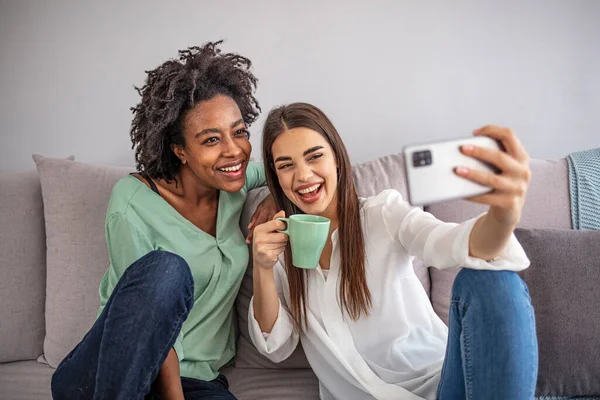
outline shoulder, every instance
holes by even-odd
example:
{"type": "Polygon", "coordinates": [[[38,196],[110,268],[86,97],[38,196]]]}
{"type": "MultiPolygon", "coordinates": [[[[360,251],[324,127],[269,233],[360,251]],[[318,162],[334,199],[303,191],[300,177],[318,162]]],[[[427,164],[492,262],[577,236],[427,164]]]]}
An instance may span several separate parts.
{"type": "Polygon", "coordinates": [[[116,182],[112,189],[107,212],[107,219],[113,214],[126,214],[130,204],[138,197],[141,190],[145,189],[145,184],[134,176],[128,175],[116,182]]]}
{"type": "Polygon", "coordinates": [[[253,161],[249,161],[246,170],[246,174],[251,173],[259,173],[263,171],[264,167],[262,162],[253,161]]]}
{"type": "Polygon", "coordinates": [[[265,184],[266,180],[263,162],[249,161],[245,173],[245,179],[246,181],[241,191],[245,193],[256,187],[261,186],[265,184]]]}
{"type": "Polygon", "coordinates": [[[408,204],[403,198],[401,194],[397,190],[393,189],[387,189],[374,196],[369,197],[360,199],[361,206],[362,210],[367,211],[372,209],[376,209],[395,204],[402,204],[400,205],[408,204]]]}
{"type": "Polygon", "coordinates": [[[403,197],[399,191],[393,189],[385,190],[374,196],[367,198],[362,201],[361,214],[363,221],[363,226],[366,232],[374,232],[379,230],[386,231],[388,235],[394,235],[400,229],[405,217],[415,210],[420,210],[410,205],[403,197]]]}

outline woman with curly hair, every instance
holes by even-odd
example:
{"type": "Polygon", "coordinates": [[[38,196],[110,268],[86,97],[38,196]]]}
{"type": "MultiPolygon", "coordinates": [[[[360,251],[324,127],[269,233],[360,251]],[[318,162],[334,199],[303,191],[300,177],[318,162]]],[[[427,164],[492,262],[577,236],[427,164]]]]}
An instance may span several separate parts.
{"type": "MultiPolygon", "coordinates": [[[[133,110],[131,135],[138,172],[123,178],[114,186],[106,215],[105,231],[110,260],[110,265],[100,285],[101,306],[95,324],[83,339],[58,367],[52,379],[52,392],[55,399],[137,399],[159,396],[163,399],[235,399],[228,389],[227,379],[218,372],[234,358],[235,348],[232,313],[234,301],[248,262],[248,249],[239,225],[240,215],[248,190],[267,184],[262,164],[250,162],[251,145],[247,128],[258,116],[260,108],[253,94],[257,80],[250,70],[251,61],[236,54],[222,53],[217,42],[180,51],[178,60],[171,60],[148,72],[146,84],[137,90],[143,99],[133,110]]],[[[268,220],[275,213],[273,200],[269,196],[254,215],[251,226],[268,220]]]]}

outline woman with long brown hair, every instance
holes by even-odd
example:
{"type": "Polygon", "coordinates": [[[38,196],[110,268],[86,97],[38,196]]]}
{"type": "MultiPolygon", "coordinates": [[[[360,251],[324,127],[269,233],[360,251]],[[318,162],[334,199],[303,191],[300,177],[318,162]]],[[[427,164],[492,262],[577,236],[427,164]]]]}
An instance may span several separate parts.
{"type": "Polygon", "coordinates": [[[263,156],[269,188],[281,212],[276,217],[300,213],[319,215],[331,219],[330,234],[316,269],[304,270],[293,266],[287,236],[277,231],[285,228],[285,223],[275,219],[256,227],[253,248],[254,272],[254,293],[249,312],[249,327],[253,343],[262,354],[276,362],[287,359],[301,339],[307,357],[319,380],[322,399],[516,399],[533,398],[537,372],[537,345],[533,312],[525,284],[514,272],[528,267],[529,260],[512,233],[519,221],[530,177],[528,154],[510,129],[493,126],[482,127],[473,133],[501,140],[507,153],[475,147],[461,148],[465,154],[493,164],[501,171],[498,175],[481,173],[457,166],[456,173],[465,178],[494,188],[492,193],[469,199],[490,206],[487,213],[461,224],[446,223],[404,201],[396,190],[388,190],[369,198],[359,200],[352,178],[350,161],[344,145],[334,126],[321,110],[306,103],[295,103],[272,110],[266,120],[263,132],[263,156]],[[437,316],[412,267],[414,256],[437,268],[463,267],[453,286],[449,329],[437,316]]]}

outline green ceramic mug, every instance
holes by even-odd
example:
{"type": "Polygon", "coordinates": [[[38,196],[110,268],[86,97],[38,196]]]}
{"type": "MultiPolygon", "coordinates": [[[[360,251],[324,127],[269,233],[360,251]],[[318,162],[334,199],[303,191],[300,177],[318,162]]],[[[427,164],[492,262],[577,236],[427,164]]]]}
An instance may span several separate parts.
{"type": "Polygon", "coordinates": [[[281,221],[286,222],[287,228],[278,232],[288,234],[292,251],[292,261],[294,266],[306,269],[315,269],[319,264],[320,256],[328,238],[330,223],[330,219],[314,215],[302,214],[296,214],[286,218],[276,218],[281,221]]]}

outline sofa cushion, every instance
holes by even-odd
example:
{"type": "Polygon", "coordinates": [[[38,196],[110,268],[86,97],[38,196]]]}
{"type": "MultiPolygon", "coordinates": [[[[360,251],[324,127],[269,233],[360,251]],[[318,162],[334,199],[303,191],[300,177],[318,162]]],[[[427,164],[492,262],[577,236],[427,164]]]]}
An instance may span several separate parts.
{"type": "Polygon", "coordinates": [[[41,364],[35,361],[23,361],[0,364],[0,398],[10,400],[52,400],[50,385],[51,379],[54,369],[44,364],[41,364]]]}
{"type": "Polygon", "coordinates": [[[0,248],[0,292],[2,296],[0,311],[0,362],[4,362],[35,359],[42,353],[44,336],[44,310],[46,273],[45,269],[46,251],[42,197],[39,179],[36,171],[8,173],[0,174],[0,248]]]}
{"type": "Polygon", "coordinates": [[[515,233],[531,260],[531,266],[520,273],[528,286],[535,312],[538,337],[539,355],[539,369],[537,387],[537,394],[547,396],[580,396],[600,393],[600,363],[598,359],[600,352],[600,341],[597,336],[600,331],[600,298],[598,294],[600,286],[600,231],[549,230],[541,229],[518,229],[515,233]]]}
{"type": "Polygon", "coordinates": [[[284,369],[280,370],[266,369],[228,368],[222,371],[229,381],[229,390],[240,400],[319,400],[319,390],[318,381],[311,369],[284,369]]]}
{"type": "MultiPolygon", "coordinates": [[[[531,166],[532,176],[521,220],[519,226],[525,228],[546,228],[571,229],[570,207],[567,164],[565,159],[555,161],[531,160],[531,166]]],[[[436,312],[447,325],[450,294],[453,282],[459,269],[441,270],[430,268],[431,284],[431,295],[432,303],[436,312]]],[[[430,212],[443,221],[452,222],[460,222],[476,216],[486,211],[486,206],[473,203],[463,200],[458,200],[431,205],[425,208],[430,212]]]]}
{"type": "MultiPolygon", "coordinates": [[[[250,262],[241,286],[239,295],[236,301],[236,310],[238,317],[240,333],[236,362],[236,367],[241,368],[310,368],[300,344],[290,357],[281,363],[276,364],[259,354],[251,342],[248,331],[248,323],[247,319],[249,303],[253,293],[251,246],[250,247],[250,262]]],[[[375,195],[387,188],[392,188],[396,189],[406,196],[404,177],[404,160],[402,154],[398,154],[380,158],[376,160],[355,165],[353,169],[353,175],[356,183],[359,196],[366,197],[375,195]]],[[[243,211],[240,223],[242,231],[247,235],[247,226],[256,207],[269,192],[265,187],[250,192],[243,211]]],[[[430,289],[429,271],[420,260],[415,260],[414,267],[416,273],[428,294],[430,289]]]]}
{"type": "MultiPolygon", "coordinates": [[[[240,400],[315,400],[319,399],[318,390],[318,380],[312,371],[307,369],[268,370],[262,369],[241,369],[229,367],[221,371],[228,379],[231,392],[240,400]]],[[[34,361],[19,362],[0,364],[0,398],[15,400],[52,400],[50,384],[54,369],[34,361]]]]}
{"type": "Polygon", "coordinates": [[[109,264],[104,232],[105,214],[113,185],[122,177],[133,170],[128,168],[97,166],[71,161],[34,156],[41,184],[46,226],[47,267],[45,321],[46,319],[46,334],[44,342],[44,356],[49,365],[56,367],[81,339],[94,322],[99,305],[98,287],[102,277],[109,264]]]}

